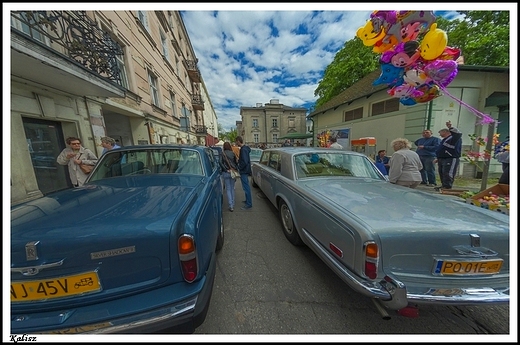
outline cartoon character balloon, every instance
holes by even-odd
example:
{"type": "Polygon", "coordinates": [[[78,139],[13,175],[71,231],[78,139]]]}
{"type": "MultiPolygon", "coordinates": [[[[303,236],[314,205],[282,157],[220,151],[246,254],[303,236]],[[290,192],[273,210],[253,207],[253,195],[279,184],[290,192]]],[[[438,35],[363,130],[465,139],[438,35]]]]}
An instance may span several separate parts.
{"type": "Polygon", "coordinates": [[[402,105],[413,105],[419,103],[428,102],[441,95],[457,75],[457,62],[460,57],[460,49],[447,46],[448,40],[446,32],[437,27],[436,18],[432,11],[373,11],[365,25],[357,30],[356,36],[362,40],[365,46],[373,46],[372,52],[380,54],[381,76],[373,82],[374,86],[384,84],[388,86],[388,95],[399,98],[402,105]]]}

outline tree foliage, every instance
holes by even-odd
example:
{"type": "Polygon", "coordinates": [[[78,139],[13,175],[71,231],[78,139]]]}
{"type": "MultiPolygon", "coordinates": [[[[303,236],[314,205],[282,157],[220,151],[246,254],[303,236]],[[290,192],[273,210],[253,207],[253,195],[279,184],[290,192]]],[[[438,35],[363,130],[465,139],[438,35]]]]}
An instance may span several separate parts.
{"type": "Polygon", "coordinates": [[[436,20],[438,27],[446,32],[448,37],[448,46],[459,48],[464,59],[464,63],[468,65],[489,66],[509,66],[510,30],[510,16],[509,11],[458,11],[463,17],[463,19],[456,19],[449,21],[441,17],[436,20]]]}
{"type": "MultiPolygon", "coordinates": [[[[457,11],[462,17],[450,20],[440,17],[436,18],[437,26],[448,34],[448,46],[460,49],[464,59],[464,63],[468,65],[493,66],[509,66],[509,17],[509,11],[457,11]]],[[[318,98],[313,108],[318,108],[354,84],[362,78],[379,67],[379,54],[374,53],[371,46],[364,46],[362,41],[357,36],[345,43],[344,47],[336,54],[331,64],[325,69],[323,77],[313,94],[318,98]]]]}
{"type": "Polygon", "coordinates": [[[237,129],[234,127],[231,128],[230,131],[226,132],[223,128],[223,127],[219,122],[217,126],[218,128],[218,134],[219,140],[224,141],[235,142],[238,135],[237,129]]]}
{"type": "Polygon", "coordinates": [[[328,65],[324,72],[323,78],[316,89],[314,95],[319,97],[314,108],[317,108],[335,96],[339,94],[351,86],[367,74],[375,70],[379,65],[378,56],[372,52],[372,47],[365,46],[361,40],[357,37],[346,42],[341,50],[337,52],[332,63],[328,65]]]}

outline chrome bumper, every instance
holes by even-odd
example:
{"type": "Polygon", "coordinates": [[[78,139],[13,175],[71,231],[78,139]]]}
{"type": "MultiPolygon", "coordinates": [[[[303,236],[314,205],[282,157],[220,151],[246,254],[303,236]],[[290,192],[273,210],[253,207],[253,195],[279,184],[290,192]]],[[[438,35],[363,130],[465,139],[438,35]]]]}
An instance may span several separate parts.
{"type": "Polygon", "coordinates": [[[387,276],[381,281],[372,281],[363,279],[348,269],[327,251],[323,249],[315,239],[303,228],[304,237],[304,241],[311,241],[310,247],[344,282],[354,290],[364,295],[378,300],[379,303],[389,310],[398,310],[406,307],[409,303],[424,304],[459,305],[500,304],[505,304],[509,303],[509,287],[505,287],[501,289],[483,288],[469,288],[443,289],[428,288],[421,291],[410,290],[405,284],[393,277],[387,276]]]}

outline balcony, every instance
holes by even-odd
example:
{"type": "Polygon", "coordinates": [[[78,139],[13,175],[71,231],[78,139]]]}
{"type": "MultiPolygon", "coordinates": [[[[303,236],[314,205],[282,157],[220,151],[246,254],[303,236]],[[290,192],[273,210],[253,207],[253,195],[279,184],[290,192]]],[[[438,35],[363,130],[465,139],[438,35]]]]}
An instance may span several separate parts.
{"type": "Polygon", "coordinates": [[[198,125],[193,128],[195,128],[195,132],[196,136],[206,136],[208,134],[207,129],[207,127],[203,125],[198,125]]]}
{"type": "Polygon", "coordinates": [[[117,56],[122,56],[123,52],[118,43],[112,40],[109,34],[98,29],[96,23],[86,15],[86,11],[11,11],[11,75],[14,80],[33,82],[54,89],[79,95],[106,97],[125,97],[125,92],[122,86],[119,70],[117,66],[117,56]]]}
{"type": "Polygon", "coordinates": [[[199,94],[192,94],[191,98],[192,102],[193,109],[196,110],[204,110],[204,101],[202,100],[202,96],[199,94]]]}
{"type": "Polygon", "coordinates": [[[194,82],[199,83],[201,82],[201,77],[200,72],[197,66],[198,61],[190,60],[183,60],[184,64],[185,67],[188,73],[189,78],[194,82]]]}

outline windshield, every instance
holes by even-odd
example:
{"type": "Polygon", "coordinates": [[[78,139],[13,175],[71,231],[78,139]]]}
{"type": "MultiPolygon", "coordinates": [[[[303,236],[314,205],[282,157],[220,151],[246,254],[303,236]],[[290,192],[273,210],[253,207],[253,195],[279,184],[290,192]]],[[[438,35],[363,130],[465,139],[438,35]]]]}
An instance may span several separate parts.
{"type": "Polygon", "coordinates": [[[298,178],[321,176],[331,177],[332,176],[347,176],[367,178],[380,179],[384,180],[384,178],[375,165],[365,156],[337,152],[331,153],[317,152],[315,153],[298,154],[294,156],[295,167],[298,178]]]}
{"type": "Polygon", "coordinates": [[[146,174],[186,174],[203,175],[204,170],[199,152],[195,150],[176,148],[170,149],[133,149],[129,150],[119,149],[107,152],[101,159],[89,178],[89,182],[95,181],[107,178],[146,174]]]}

